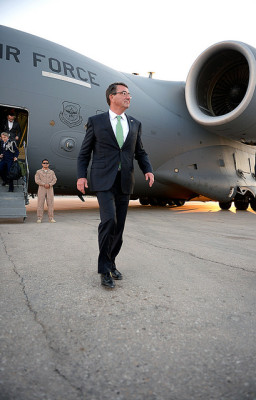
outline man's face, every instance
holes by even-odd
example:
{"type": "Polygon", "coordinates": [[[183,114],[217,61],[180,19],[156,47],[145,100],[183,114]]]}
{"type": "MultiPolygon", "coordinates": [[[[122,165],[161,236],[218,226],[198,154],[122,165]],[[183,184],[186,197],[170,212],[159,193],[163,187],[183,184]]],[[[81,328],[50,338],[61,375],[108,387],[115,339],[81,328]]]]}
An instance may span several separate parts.
{"type": "Polygon", "coordinates": [[[49,162],[45,160],[42,162],[42,165],[43,169],[48,169],[49,167],[49,162]]]}
{"type": "Polygon", "coordinates": [[[3,142],[7,142],[8,141],[8,137],[4,135],[1,135],[1,140],[2,138],[3,142]]]}
{"type": "Polygon", "coordinates": [[[124,112],[130,105],[130,97],[129,90],[127,87],[120,85],[118,85],[116,90],[116,94],[114,95],[110,95],[110,101],[111,105],[113,105],[118,108],[123,109],[124,112]]]}
{"type": "Polygon", "coordinates": [[[15,118],[15,116],[8,115],[8,120],[11,122],[13,122],[15,118]]]}

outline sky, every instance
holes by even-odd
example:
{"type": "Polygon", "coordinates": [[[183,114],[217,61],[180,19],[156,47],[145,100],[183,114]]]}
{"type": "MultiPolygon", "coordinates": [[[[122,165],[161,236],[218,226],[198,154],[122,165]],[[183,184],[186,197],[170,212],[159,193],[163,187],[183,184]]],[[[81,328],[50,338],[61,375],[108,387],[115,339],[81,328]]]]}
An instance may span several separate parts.
{"type": "Polygon", "coordinates": [[[185,81],[192,64],[201,53],[210,46],[218,42],[226,40],[238,40],[256,47],[256,5],[255,0],[159,0],[155,1],[149,0],[13,0],[0,0],[0,24],[20,30],[55,42],[78,52],[119,71],[131,73],[138,73],[143,76],[147,76],[150,71],[154,72],[154,79],[174,81],[185,81]]]}

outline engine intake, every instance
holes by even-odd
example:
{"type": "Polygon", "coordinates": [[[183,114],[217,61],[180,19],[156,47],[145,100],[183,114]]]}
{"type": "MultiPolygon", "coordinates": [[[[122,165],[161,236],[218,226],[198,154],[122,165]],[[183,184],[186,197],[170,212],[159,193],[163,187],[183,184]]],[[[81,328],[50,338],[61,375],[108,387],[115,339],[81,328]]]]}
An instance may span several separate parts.
{"type": "Polygon", "coordinates": [[[256,82],[256,50],[250,46],[240,42],[226,41],[214,45],[210,47],[199,56],[192,66],[187,77],[185,94],[187,106],[192,118],[200,124],[206,127],[210,131],[231,139],[238,140],[247,143],[256,144],[256,94],[255,90],[256,82]]]}

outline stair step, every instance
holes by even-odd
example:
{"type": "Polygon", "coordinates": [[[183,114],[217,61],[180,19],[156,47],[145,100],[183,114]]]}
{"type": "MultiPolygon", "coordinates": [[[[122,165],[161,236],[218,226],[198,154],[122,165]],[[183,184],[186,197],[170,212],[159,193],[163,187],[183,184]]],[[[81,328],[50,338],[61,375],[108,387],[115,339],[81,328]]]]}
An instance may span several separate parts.
{"type": "Polygon", "coordinates": [[[15,199],[24,198],[24,193],[22,192],[8,192],[4,193],[0,193],[0,196],[1,200],[3,199],[10,200],[15,199]]]}
{"type": "Polygon", "coordinates": [[[4,214],[0,213],[0,219],[3,218],[18,218],[22,217],[25,218],[26,216],[26,209],[16,208],[6,208],[4,214]]]}
{"type": "Polygon", "coordinates": [[[24,192],[24,188],[22,184],[20,184],[21,180],[19,180],[18,184],[14,185],[14,192],[8,192],[8,185],[4,186],[0,186],[0,218],[15,218],[26,217],[26,212],[24,192]]]}

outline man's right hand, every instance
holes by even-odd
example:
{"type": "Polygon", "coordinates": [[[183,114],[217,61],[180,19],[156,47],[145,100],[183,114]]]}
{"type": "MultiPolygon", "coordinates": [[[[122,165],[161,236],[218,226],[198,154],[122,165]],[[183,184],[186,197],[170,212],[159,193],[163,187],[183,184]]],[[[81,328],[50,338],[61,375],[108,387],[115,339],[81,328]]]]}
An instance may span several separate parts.
{"type": "Polygon", "coordinates": [[[85,188],[88,188],[88,183],[86,178],[79,178],[77,181],[77,189],[84,194],[85,194],[85,188]]]}

